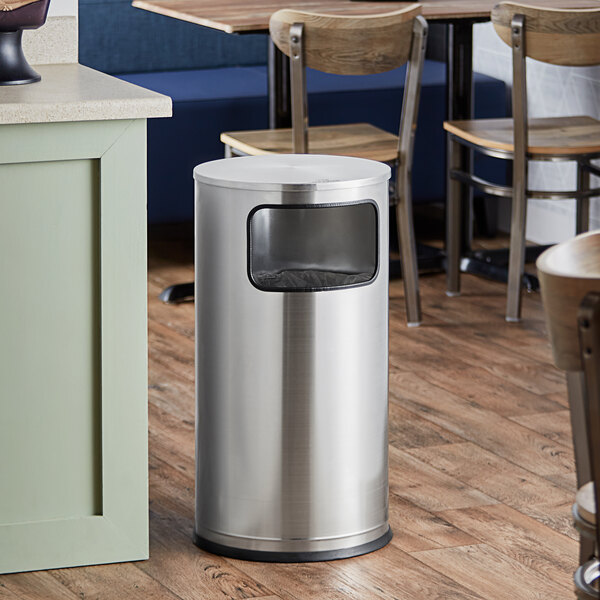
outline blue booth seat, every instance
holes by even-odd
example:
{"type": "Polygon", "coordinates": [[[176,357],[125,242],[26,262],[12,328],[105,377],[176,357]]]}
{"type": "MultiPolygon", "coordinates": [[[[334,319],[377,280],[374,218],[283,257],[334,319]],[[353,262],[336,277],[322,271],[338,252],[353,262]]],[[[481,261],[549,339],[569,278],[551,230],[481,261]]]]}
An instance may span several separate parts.
{"type": "MultiPolygon", "coordinates": [[[[267,74],[265,65],[220,68],[119,74],[121,79],[170,96],[173,100],[173,117],[148,122],[148,199],[149,223],[187,221],[193,217],[193,189],[192,170],[198,163],[223,157],[223,147],[219,140],[221,131],[267,128],[268,121],[267,74]]],[[[404,67],[386,73],[364,76],[337,76],[309,70],[307,76],[310,124],[315,125],[366,121],[397,134],[405,73],[404,67]]],[[[415,202],[443,202],[445,193],[445,137],[442,126],[445,114],[445,67],[443,63],[427,60],[424,68],[413,170],[413,194],[415,202]]],[[[476,118],[505,116],[507,112],[507,95],[504,83],[489,77],[475,74],[475,96],[476,118]]],[[[487,178],[503,180],[504,167],[488,160],[477,165],[475,170],[487,178]]]]}

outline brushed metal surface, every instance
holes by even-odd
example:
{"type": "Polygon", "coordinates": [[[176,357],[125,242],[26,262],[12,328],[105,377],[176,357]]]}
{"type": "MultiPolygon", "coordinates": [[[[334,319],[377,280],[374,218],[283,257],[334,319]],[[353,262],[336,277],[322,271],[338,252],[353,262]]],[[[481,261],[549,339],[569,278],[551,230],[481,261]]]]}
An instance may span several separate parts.
{"type": "Polygon", "coordinates": [[[302,192],[229,189],[196,181],[196,338],[197,430],[196,535],[232,547],[271,551],[322,551],[362,544],[381,537],[387,530],[387,388],[388,366],[388,205],[387,182],[344,189],[302,192]],[[262,291],[253,286],[248,277],[248,216],[259,205],[313,205],[360,202],[371,201],[377,205],[379,270],[372,283],[359,287],[311,292],[262,291]]]}
{"type": "Polygon", "coordinates": [[[388,166],[380,162],[353,157],[314,154],[301,156],[289,154],[247,156],[235,158],[236,163],[231,164],[230,159],[222,159],[200,164],[194,170],[194,178],[198,182],[230,189],[297,192],[306,191],[344,190],[349,188],[386,183],[390,178],[391,172],[388,166]]]}

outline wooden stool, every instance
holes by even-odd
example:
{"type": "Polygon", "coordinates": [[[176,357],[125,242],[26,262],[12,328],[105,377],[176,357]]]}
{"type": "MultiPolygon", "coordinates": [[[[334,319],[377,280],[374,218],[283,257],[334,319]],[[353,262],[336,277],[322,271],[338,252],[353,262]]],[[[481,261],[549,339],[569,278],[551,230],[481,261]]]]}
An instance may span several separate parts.
{"type": "Polygon", "coordinates": [[[598,558],[600,546],[600,529],[596,520],[598,491],[600,480],[600,231],[581,235],[549,249],[538,258],[537,264],[550,338],[556,366],[567,371],[567,378],[577,473],[578,491],[573,509],[575,524],[580,534],[580,566],[575,574],[576,593],[581,600],[598,599],[600,595],[598,588],[600,573],[598,558]]]}

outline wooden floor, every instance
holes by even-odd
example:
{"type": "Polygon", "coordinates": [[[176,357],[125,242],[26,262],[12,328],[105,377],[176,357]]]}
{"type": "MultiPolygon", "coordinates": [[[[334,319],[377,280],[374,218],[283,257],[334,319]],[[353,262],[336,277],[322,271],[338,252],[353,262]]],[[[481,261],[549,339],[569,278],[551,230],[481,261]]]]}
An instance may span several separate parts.
{"type": "Polygon", "coordinates": [[[539,294],[525,297],[523,324],[506,324],[503,318],[505,286],[465,275],[463,296],[446,298],[442,274],[421,279],[424,325],[417,329],[406,329],[402,281],[390,283],[390,520],[395,535],[390,545],[372,554],[344,561],[295,565],[260,564],[225,559],[202,552],[192,544],[194,493],[194,376],[193,305],[163,306],[156,297],[166,284],[193,279],[190,244],[159,243],[151,246],[149,283],[150,403],[150,513],[151,559],[143,562],[0,576],[0,599],[83,600],[138,600],[282,599],[515,600],[572,598],[572,573],[576,567],[578,543],[569,518],[575,489],[574,468],[564,379],[551,364],[539,294]]]}

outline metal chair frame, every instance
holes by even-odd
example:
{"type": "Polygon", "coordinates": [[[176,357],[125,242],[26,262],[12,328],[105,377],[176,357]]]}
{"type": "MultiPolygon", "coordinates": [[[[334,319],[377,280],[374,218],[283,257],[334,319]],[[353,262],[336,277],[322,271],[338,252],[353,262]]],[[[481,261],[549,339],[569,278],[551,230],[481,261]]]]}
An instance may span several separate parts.
{"type": "Polygon", "coordinates": [[[469,142],[449,133],[447,231],[447,294],[454,297],[460,293],[460,257],[462,186],[471,186],[490,196],[506,198],[512,198],[512,203],[506,320],[510,322],[519,322],[521,317],[522,281],[524,272],[527,199],[577,199],[576,233],[581,233],[589,229],[589,197],[600,196],[600,187],[590,189],[590,174],[600,176],[600,169],[589,161],[600,158],[600,153],[564,154],[534,154],[527,152],[528,145],[525,30],[525,15],[518,14],[513,17],[511,27],[513,78],[512,101],[513,106],[514,152],[488,148],[469,142]],[[528,164],[529,160],[552,162],[577,162],[577,189],[572,191],[544,191],[527,189],[528,164]],[[498,185],[484,180],[464,171],[461,145],[489,156],[513,161],[513,176],[512,187],[498,185]]]}
{"type": "MultiPolygon", "coordinates": [[[[414,140],[417,122],[422,73],[424,65],[428,26],[424,18],[417,15],[414,20],[412,41],[406,76],[399,131],[398,156],[390,165],[396,168],[396,181],[391,193],[390,204],[395,207],[400,247],[408,326],[419,326],[422,319],[420,300],[416,246],[413,223],[411,176],[413,158],[414,140]]],[[[307,153],[309,144],[308,135],[308,116],[304,53],[303,49],[304,27],[302,23],[295,23],[290,27],[291,71],[292,128],[294,153],[307,153]]],[[[225,144],[225,157],[240,156],[245,154],[225,144]]]]}

